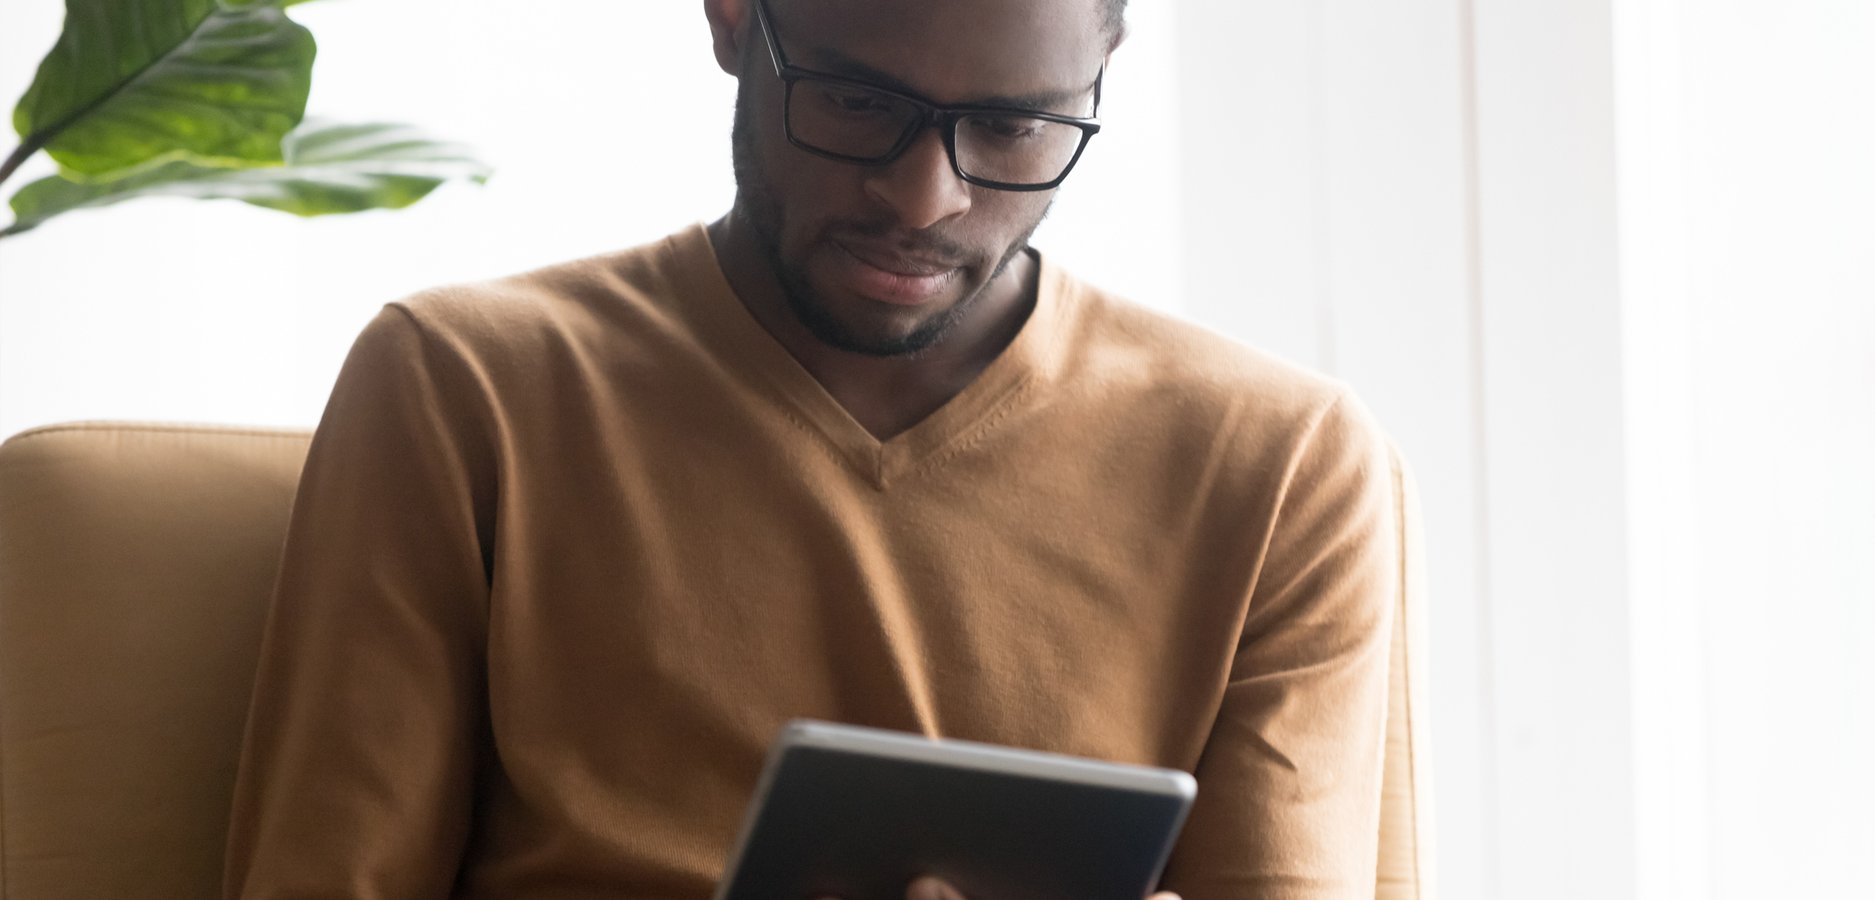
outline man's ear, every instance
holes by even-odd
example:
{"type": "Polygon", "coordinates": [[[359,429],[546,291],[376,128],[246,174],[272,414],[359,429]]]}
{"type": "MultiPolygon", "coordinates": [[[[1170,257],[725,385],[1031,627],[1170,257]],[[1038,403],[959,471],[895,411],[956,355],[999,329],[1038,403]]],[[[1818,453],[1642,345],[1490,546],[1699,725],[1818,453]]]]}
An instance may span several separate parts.
{"type": "Polygon", "coordinates": [[[749,3],[744,0],[704,0],[704,9],[711,28],[714,52],[720,67],[728,74],[740,77],[743,52],[742,42],[746,34],[750,9],[749,3]]]}
{"type": "Polygon", "coordinates": [[[1110,37],[1106,53],[1108,63],[1111,63],[1111,55],[1123,44],[1130,33],[1129,27],[1123,22],[1110,37]]]}

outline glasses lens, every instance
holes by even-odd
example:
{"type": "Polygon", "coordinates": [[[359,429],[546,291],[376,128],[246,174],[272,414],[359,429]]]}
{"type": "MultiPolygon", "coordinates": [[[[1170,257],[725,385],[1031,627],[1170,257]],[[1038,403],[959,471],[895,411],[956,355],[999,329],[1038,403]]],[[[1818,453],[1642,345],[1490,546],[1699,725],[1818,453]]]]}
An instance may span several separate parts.
{"type": "Polygon", "coordinates": [[[890,153],[919,118],[919,109],[904,100],[866,88],[812,79],[799,79],[790,92],[788,106],[789,129],[794,139],[826,152],[863,159],[883,157],[890,153]]]}
{"type": "Polygon", "coordinates": [[[1057,179],[1072,162],[1083,141],[1083,130],[1074,126],[1047,120],[1016,115],[971,115],[958,120],[955,143],[957,165],[964,173],[983,180],[1020,185],[1046,184],[1057,179]]]}

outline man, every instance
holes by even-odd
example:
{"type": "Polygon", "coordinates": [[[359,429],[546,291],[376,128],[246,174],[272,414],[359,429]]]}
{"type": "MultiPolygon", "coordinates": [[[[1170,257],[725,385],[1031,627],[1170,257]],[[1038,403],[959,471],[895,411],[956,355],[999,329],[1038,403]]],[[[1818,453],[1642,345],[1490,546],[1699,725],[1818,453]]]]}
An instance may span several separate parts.
{"type": "Polygon", "coordinates": [[[1122,37],[1118,0],[705,0],[718,62],[740,80],[734,142],[738,197],[727,217],[646,247],[393,303],[362,335],[339,380],[307,464],[267,635],[234,810],[227,885],[230,898],[704,898],[714,887],[770,739],[789,717],[821,718],[1192,770],[1201,791],[1164,883],[1193,900],[1372,896],[1389,622],[1398,544],[1385,441],[1344,388],[1082,285],[1025,244],[1094,128],[1106,58],[1122,37]]]}

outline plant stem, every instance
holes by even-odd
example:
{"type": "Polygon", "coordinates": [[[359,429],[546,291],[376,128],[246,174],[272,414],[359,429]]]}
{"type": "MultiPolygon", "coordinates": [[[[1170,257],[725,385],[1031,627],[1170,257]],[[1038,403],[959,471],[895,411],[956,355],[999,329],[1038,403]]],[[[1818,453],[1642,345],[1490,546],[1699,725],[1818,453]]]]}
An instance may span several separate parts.
{"type": "MultiPolygon", "coordinates": [[[[12,152],[0,165],[0,183],[4,183],[19,167],[39,149],[43,142],[36,142],[29,138],[12,152]]],[[[24,230],[18,228],[16,222],[0,231],[0,240],[24,230]]]]}
{"type": "Polygon", "coordinates": [[[21,165],[39,149],[43,142],[29,139],[13,151],[0,166],[0,183],[4,183],[21,165]]]}

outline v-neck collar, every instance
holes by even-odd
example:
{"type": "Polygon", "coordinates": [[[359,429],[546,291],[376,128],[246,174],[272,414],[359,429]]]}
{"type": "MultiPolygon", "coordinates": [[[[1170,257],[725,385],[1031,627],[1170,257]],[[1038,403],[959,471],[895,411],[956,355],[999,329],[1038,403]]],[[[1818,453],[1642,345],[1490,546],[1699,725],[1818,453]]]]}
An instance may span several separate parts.
{"type": "Polygon", "coordinates": [[[942,462],[972,442],[1029,393],[1053,348],[1062,301],[1061,276],[1044,255],[1037,253],[1040,268],[1036,303],[1016,337],[965,389],[917,424],[884,442],[873,436],[757,321],[733,292],[702,223],[672,236],[678,256],[701,263],[694,270],[700,278],[694,300],[706,313],[697,324],[725,367],[740,369],[756,387],[772,396],[794,420],[823,439],[831,450],[877,489],[884,490],[897,480],[942,462]]]}

